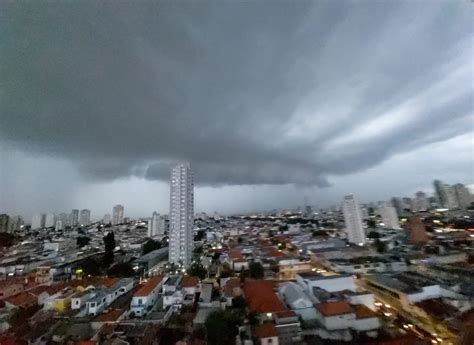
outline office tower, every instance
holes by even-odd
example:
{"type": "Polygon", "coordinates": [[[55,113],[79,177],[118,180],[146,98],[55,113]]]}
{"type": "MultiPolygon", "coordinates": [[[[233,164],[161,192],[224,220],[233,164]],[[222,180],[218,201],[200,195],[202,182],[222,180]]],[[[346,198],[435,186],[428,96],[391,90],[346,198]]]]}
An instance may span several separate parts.
{"type": "Polygon", "coordinates": [[[113,207],[112,220],[112,225],[122,224],[124,221],[124,207],[121,205],[116,205],[113,207]]]}
{"type": "Polygon", "coordinates": [[[469,190],[465,185],[458,183],[453,186],[458,206],[464,209],[468,208],[473,200],[473,197],[469,190]]]}
{"type": "Polygon", "coordinates": [[[384,225],[384,228],[393,229],[400,229],[400,227],[398,215],[396,210],[395,207],[391,206],[384,204],[386,205],[382,205],[379,209],[382,221],[384,225]]]}
{"type": "Polygon", "coordinates": [[[105,214],[103,219],[103,223],[106,224],[112,223],[111,222],[111,215],[109,214],[105,214]]]}
{"type": "Polygon", "coordinates": [[[408,219],[408,223],[409,239],[410,243],[420,245],[426,244],[428,241],[428,237],[426,232],[426,228],[424,224],[420,218],[416,216],[413,216],[408,219]]]}
{"type": "Polygon", "coordinates": [[[360,208],[354,195],[350,194],[351,195],[345,196],[342,204],[342,208],[345,222],[345,225],[348,242],[356,244],[362,245],[366,242],[365,238],[365,234],[362,223],[362,217],[360,208]]]}
{"type": "Polygon", "coordinates": [[[435,180],[433,184],[434,184],[435,192],[438,200],[441,207],[450,209],[454,209],[459,207],[457,200],[455,191],[453,187],[438,180],[435,180]]]}
{"type": "Polygon", "coordinates": [[[171,175],[170,198],[170,232],[169,255],[169,261],[173,263],[182,263],[187,266],[191,263],[193,248],[193,218],[194,214],[193,195],[193,177],[189,163],[176,165],[172,170],[171,175]]]}
{"type": "Polygon", "coordinates": [[[8,233],[12,232],[12,221],[10,217],[6,214],[0,214],[0,233],[8,233]]]}
{"type": "Polygon", "coordinates": [[[417,191],[419,192],[415,193],[415,197],[413,200],[413,212],[420,212],[427,211],[430,207],[429,201],[426,194],[421,191],[417,191]]]}
{"type": "Polygon", "coordinates": [[[79,222],[79,211],[78,209],[74,209],[71,211],[69,224],[73,227],[77,226],[79,222]]]}
{"type": "Polygon", "coordinates": [[[81,226],[86,226],[90,224],[90,217],[91,211],[87,209],[80,210],[79,223],[81,226]]]}
{"type": "Polygon", "coordinates": [[[59,219],[57,220],[56,221],[55,225],[55,229],[56,231],[60,230],[63,230],[63,221],[59,219]]]}
{"type": "Polygon", "coordinates": [[[39,229],[43,227],[44,227],[44,215],[42,214],[34,214],[32,218],[31,224],[31,228],[32,230],[39,229]]]}
{"type": "Polygon", "coordinates": [[[165,228],[166,226],[164,217],[159,215],[157,212],[153,212],[152,216],[148,223],[148,237],[164,236],[165,232],[165,228]]]}
{"type": "Polygon", "coordinates": [[[47,214],[46,214],[44,226],[48,228],[49,227],[54,227],[56,222],[56,217],[53,213],[49,213],[47,214]]]}

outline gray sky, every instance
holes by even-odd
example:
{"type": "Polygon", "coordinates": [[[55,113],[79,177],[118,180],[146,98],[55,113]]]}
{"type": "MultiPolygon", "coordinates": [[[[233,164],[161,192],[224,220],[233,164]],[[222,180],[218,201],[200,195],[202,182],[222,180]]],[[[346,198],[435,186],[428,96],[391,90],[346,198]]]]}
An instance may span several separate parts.
{"type": "Polygon", "coordinates": [[[364,201],[386,199],[394,195],[411,194],[420,189],[430,191],[433,178],[454,182],[473,183],[473,4],[469,1],[206,1],[155,1],[1,2],[0,7],[0,146],[0,211],[14,214],[89,208],[98,219],[116,203],[124,204],[127,215],[135,216],[167,211],[169,165],[178,160],[189,160],[195,172],[197,210],[235,212],[301,205],[305,195],[313,205],[324,206],[338,202],[344,194],[354,192],[364,201]]]}

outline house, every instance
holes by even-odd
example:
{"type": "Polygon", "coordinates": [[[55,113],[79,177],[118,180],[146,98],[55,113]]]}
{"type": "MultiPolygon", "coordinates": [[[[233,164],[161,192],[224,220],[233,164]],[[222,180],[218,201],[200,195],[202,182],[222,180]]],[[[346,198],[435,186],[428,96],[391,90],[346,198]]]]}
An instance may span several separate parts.
{"type": "Polygon", "coordinates": [[[156,276],[151,278],[141,287],[135,292],[132,298],[130,309],[136,316],[144,316],[153,306],[157,302],[159,294],[161,290],[162,286],[165,281],[162,276],[156,276]]]}
{"type": "Polygon", "coordinates": [[[105,309],[120,296],[127,293],[133,288],[134,282],[133,278],[125,278],[119,279],[115,278],[113,279],[104,281],[100,283],[100,287],[93,289],[87,289],[83,292],[90,291],[85,295],[74,296],[74,301],[72,302],[75,309],[80,308],[83,303],[85,303],[88,316],[89,315],[96,315],[105,309]]]}
{"type": "Polygon", "coordinates": [[[243,292],[241,287],[241,283],[239,278],[223,278],[225,279],[221,279],[221,284],[222,296],[227,299],[226,300],[226,305],[231,306],[233,302],[233,299],[237,297],[242,296],[243,292]]]}
{"type": "Polygon", "coordinates": [[[9,297],[17,294],[24,291],[24,285],[17,281],[4,280],[6,281],[0,281],[0,300],[3,300],[9,297]]]}
{"type": "Polygon", "coordinates": [[[293,282],[289,282],[280,286],[279,291],[280,296],[282,296],[283,300],[288,306],[292,310],[297,314],[304,320],[312,320],[316,319],[316,311],[311,300],[304,292],[301,286],[293,282]]]}
{"type": "Polygon", "coordinates": [[[66,286],[65,284],[54,284],[50,285],[41,285],[34,288],[30,290],[28,290],[28,292],[36,296],[38,305],[43,306],[44,306],[46,300],[52,296],[55,295],[59,294],[66,286]]]}
{"type": "Polygon", "coordinates": [[[76,294],[71,297],[71,309],[76,310],[81,309],[85,304],[85,302],[92,298],[94,294],[95,289],[93,288],[91,289],[85,289],[87,290],[77,292],[76,294]]]}
{"type": "Polygon", "coordinates": [[[70,308],[71,303],[71,299],[75,292],[71,288],[67,288],[48,297],[44,301],[44,308],[48,310],[54,310],[58,312],[63,312],[70,308]]]}
{"type": "Polygon", "coordinates": [[[274,324],[269,322],[261,324],[255,327],[254,335],[257,340],[257,344],[264,345],[279,345],[278,333],[277,332],[274,324]]]}
{"type": "Polygon", "coordinates": [[[181,284],[182,293],[183,297],[182,302],[184,304],[193,304],[195,300],[196,293],[198,292],[199,288],[199,278],[194,276],[186,276],[182,279],[181,284]]]}
{"type": "Polygon", "coordinates": [[[324,276],[316,272],[305,272],[296,274],[296,281],[303,289],[308,294],[314,287],[319,288],[331,292],[346,290],[356,291],[356,289],[353,276],[348,274],[344,275],[324,276]]]}
{"type": "Polygon", "coordinates": [[[242,252],[238,249],[230,249],[228,253],[228,258],[227,260],[233,269],[234,271],[239,272],[241,271],[249,268],[249,264],[247,260],[243,258],[242,252]]]}
{"type": "Polygon", "coordinates": [[[20,292],[20,293],[10,297],[4,300],[6,309],[8,310],[17,309],[27,309],[36,305],[37,305],[37,297],[27,292],[20,292]]]}

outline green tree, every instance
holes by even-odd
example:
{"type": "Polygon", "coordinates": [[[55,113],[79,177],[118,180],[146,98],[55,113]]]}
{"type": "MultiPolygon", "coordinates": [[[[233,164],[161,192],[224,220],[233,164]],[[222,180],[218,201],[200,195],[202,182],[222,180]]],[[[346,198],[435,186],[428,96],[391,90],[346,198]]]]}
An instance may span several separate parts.
{"type": "Polygon", "coordinates": [[[262,279],[264,276],[264,269],[261,263],[255,262],[251,262],[249,265],[249,269],[250,277],[256,279],[262,279]]]}
{"type": "Polygon", "coordinates": [[[99,262],[95,259],[91,257],[87,258],[82,262],[80,267],[83,271],[84,275],[96,276],[100,276],[102,275],[101,266],[99,262]]]}
{"type": "Polygon", "coordinates": [[[144,245],[142,251],[142,255],[144,255],[150,252],[161,248],[162,246],[161,242],[151,239],[149,239],[144,245]]]}
{"type": "Polygon", "coordinates": [[[206,268],[199,262],[193,262],[189,268],[188,267],[187,274],[188,274],[192,276],[196,276],[200,278],[201,280],[205,278],[206,278],[207,274],[208,273],[206,268]]]}
{"type": "Polygon", "coordinates": [[[238,326],[242,324],[242,320],[235,314],[228,310],[221,310],[210,313],[205,322],[205,327],[207,335],[207,340],[209,345],[233,344],[238,333],[238,326]]]}
{"type": "Polygon", "coordinates": [[[386,251],[386,247],[385,243],[381,241],[381,240],[377,238],[374,243],[375,248],[378,253],[384,253],[386,251]]]}
{"type": "Polygon", "coordinates": [[[376,239],[380,238],[380,234],[378,232],[374,231],[371,231],[369,232],[367,237],[372,239],[376,239]]]}
{"type": "Polygon", "coordinates": [[[114,265],[107,271],[107,275],[113,277],[132,277],[136,274],[132,267],[130,263],[119,263],[114,265]]]}
{"type": "Polygon", "coordinates": [[[107,233],[103,238],[105,249],[105,253],[103,257],[103,263],[104,267],[109,267],[114,261],[114,257],[115,241],[114,234],[112,231],[107,233]]]}
{"type": "Polygon", "coordinates": [[[79,248],[81,248],[89,244],[91,240],[89,237],[84,236],[80,236],[76,238],[76,243],[79,248]]]}
{"type": "Polygon", "coordinates": [[[376,223],[374,219],[368,219],[367,222],[367,226],[370,228],[374,228],[376,227],[376,223]]]}

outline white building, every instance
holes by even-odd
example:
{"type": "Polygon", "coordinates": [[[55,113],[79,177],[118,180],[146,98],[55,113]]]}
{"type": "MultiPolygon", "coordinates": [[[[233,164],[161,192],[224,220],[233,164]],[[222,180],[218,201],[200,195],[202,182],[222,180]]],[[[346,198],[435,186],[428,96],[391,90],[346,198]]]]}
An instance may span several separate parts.
{"type": "Polygon", "coordinates": [[[470,206],[471,202],[473,201],[473,197],[469,190],[465,185],[458,183],[453,186],[457,201],[458,205],[462,208],[466,208],[470,206]]]}
{"type": "Polygon", "coordinates": [[[360,208],[353,194],[349,194],[351,195],[345,196],[342,204],[342,208],[344,216],[346,232],[348,240],[348,242],[356,244],[362,245],[366,242],[364,229],[362,223],[362,217],[360,208]]]}
{"type": "Polygon", "coordinates": [[[43,227],[44,225],[44,215],[40,214],[34,214],[32,218],[31,227],[31,229],[38,229],[43,227]]]}
{"type": "Polygon", "coordinates": [[[193,195],[193,175],[189,163],[176,165],[172,170],[171,175],[170,202],[170,231],[169,254],[169,262],[174,263],[182,263],[185,265],[189,265],[192,259],[193,245],[193,218],[194,214],[193,195]]]}
{"type": "Polygon", "coordinates": [[[157,301],[160,293],[163,282],[163,278],[160,276],[155,276],[150,279],[138,290],[134,294],[131,302],[130,309],[136,316],[143,316],[147,314],[151,309],[157,301]]]}
{"type": "Polygon", "coordinates": [[[124,207],[121,205],[115,205],[113,208],[112,225],[122,224],[124,220],[124,207]]]}
{"type": "Polygon", "coordinates": [[[79,210],[77,209],[73,209],[71,212],[70,216],[70,220],[69,224],[73,227],[78,225],[79,219],[79,210]]]}
{"type": "Polygon", "coordinates": [[[111,215],[109,214],[105,214],[103,219],[103,223],[106,224],[112,223],[111,222],[111,215]]]}
{"type": "Polygon", "coordinates": [[[87,209],[84,209],[80,211],[79,224],[82,225],[89,225],[90,223],[90,217],[91,211],[87,209]]]}
{"type": "Polygon", "coordinates": [[[397,213],[395,207],[391,206],[385,204],[385,205],[381,206],[380,209],[380,213],[384,227],[384,228],[393,229],[401,229],[397,213]]]}
{"type": "Polygon", "coordinates": [[[158,212],[153,212],[153,214],[151,218],[148,222],[148,237],[152,237],[151,238],[159,236],[163,236],[165,233],[165,219],[162,215],[161,217],[158,212]]]}
{"type": "Polygon", "coordinates": [[[46,214],[44,226],[47,227],[54,227],[56,222],[56,216],[54,214],[50,213],[49,213],[47,214],[46,214]]]}
{"type": "Polygon", "coordinates": [[[63,221],[61,220],[57,220],[55,224],[55,229],[56,231],[61,230],[63,230],[63,221]]]}

